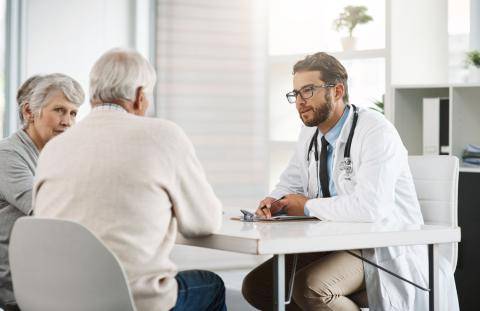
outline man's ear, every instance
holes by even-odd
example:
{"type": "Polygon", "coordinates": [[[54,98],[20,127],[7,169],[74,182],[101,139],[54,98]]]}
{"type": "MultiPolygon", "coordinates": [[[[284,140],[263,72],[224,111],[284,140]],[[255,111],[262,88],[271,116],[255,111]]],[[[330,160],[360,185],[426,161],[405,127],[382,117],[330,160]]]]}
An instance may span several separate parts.
{"type": "Polygon", "coordinates": [[[142,106],[145,100],[145,95],[143,89],[143,87],[138,87],[136,90],[135,99],[133,103],[133,107],[135,111],[141,111],[143,107],[142,106]]]}
{"type": "Polygon", "coordinates": [[[335,101],[342,99],[345,93],[345,86],[343,84],[339,83],[337,84],[336,85],[334,89],[335,91],[335,101]]]}

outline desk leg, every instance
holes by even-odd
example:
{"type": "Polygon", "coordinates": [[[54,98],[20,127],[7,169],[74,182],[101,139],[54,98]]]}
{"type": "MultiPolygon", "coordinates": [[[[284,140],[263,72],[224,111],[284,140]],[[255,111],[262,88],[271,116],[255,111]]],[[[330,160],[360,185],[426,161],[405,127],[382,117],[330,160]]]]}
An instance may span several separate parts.
{"type": "Polygon", "coordinates": [[[285,254],[280,254],[278,255],[274,255],[273,260],[273,276],[274,292],[273,299],[274,297],[275,310],[281,311],[285,311],[285,254]]]}
{"type": "Polygon", "coordinates": [[[439,266],[438,262],[439,250],[439,244],[429,244],[428,247],[429,271],[429,286],[431,290],[429,296],[429,311],[439,311],[439,266]]]}

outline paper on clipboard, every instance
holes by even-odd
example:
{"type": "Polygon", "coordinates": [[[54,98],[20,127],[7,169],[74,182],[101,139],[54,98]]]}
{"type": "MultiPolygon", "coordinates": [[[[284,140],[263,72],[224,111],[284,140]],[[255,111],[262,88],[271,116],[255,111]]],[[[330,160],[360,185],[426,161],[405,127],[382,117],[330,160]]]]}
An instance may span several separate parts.
{"type": "Polygon", "coordinates": [[[295,216],[287,215],[281,214],[283,215],[277,215],[273,216],[270,218],[259,217],[254,214],[250,212],[245,210],[241,210],[241,211],[243,215],[241,216],[236,217],[232,217],[233,220],[238,220],[246,222],[270,222],[281,221],[302,220],[319,220],[318,218],[310,216],[295,216]]]}

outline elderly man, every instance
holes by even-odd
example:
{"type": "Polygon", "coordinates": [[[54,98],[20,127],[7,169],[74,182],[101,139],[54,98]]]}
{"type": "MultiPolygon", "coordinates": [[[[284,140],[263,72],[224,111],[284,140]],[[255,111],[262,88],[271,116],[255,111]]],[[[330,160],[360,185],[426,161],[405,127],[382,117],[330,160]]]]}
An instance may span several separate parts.
{"type": "Polygon", "coordinates": [[[94,65],[90,74],[90,88],[92,111],[84,120],[60,137],[46,146],[39,159],[33,197],[34,214],[39,217],[52,217],[72,220],[82,224],[93,232],[116,254],[126,271],[136,306],[139,311],[162,310],[225,310],[225,290],[222,280],[212,272],[194,270],[177,273],[175,265],[169,258],[178,230],[185,236],[198,236],[210,234],[219,229],[221,222],[221,205],[208,182],[190,141],[181,129],[170,121],[143,117],[149,104],[147,94],[152,91],[156,77],[153,67],[137,52],[118,49],[114,49],[103,55],[94,65]]]}

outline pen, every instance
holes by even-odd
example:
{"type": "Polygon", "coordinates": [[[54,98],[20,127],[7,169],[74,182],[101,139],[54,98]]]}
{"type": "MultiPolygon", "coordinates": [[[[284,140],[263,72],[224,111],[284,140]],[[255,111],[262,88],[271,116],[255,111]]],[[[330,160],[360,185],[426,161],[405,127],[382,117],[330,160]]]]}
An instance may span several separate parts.
{"type": "MultiPolygon", "coordinates": [[[[275,200],[270,203],[271,205],[285,198],[285,196],[284,196],[280,197],[280,198],[275,200]]],[[[264,205],[265,206],[261,207],[261,209],[268,208],[268,207],[264,205]]]]}

